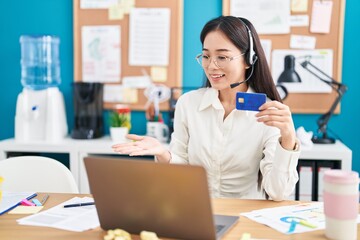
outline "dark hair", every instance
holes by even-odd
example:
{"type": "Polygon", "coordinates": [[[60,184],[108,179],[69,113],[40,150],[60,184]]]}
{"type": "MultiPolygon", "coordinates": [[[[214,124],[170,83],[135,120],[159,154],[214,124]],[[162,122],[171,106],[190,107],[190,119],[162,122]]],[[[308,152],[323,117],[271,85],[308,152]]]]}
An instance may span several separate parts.
{"type": "MultiPolygon", "coordinates": [[[[208,33],[215,31],[221,31],[242,53],[245,52],[245,57],[249,56],[250,45],[250,41],[246,25],[252,33],[254,51],[256,52],[258,59],[253,66],[246,70],[246,77],[248,77],[254,67],[252,75],[247,83],[256,93],[265,93],[269,99],[282,102],[275,85],[268,66],[257,32],[251,23],[247,19],[230,16],[220,16],[220,17],[213,19],[206,23],[201,32],[200,38],[202,45],[208,33]]],[[[206,87],[211,87],[209,80],[206,77],[206,87]]]]}

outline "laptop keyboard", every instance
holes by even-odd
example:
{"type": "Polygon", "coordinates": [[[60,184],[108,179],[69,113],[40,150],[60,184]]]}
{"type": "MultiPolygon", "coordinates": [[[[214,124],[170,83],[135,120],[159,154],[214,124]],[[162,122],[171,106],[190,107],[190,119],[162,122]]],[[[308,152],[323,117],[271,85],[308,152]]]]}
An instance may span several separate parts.
{"type": "Polygon", "coordinates": [[[225,226],[226,225],[215,225],[216,233],[220,232],[225,226]]]}

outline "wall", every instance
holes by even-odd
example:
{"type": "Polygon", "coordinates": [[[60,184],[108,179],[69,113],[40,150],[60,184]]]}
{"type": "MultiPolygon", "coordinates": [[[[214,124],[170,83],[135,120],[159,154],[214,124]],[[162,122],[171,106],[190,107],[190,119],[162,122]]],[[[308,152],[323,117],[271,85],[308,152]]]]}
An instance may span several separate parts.
{"type": "MultiPolygon", "coordinates": [[[[60,53],[62,82],[60,89],[65,97],[69,130],[73,125],[73,113],[71,87],[73,79],[73,51],[72,0],[53,0],[49,1],[39,0],[19,0],[17,1],[2,1],[0,12],[0,87],[1,91],[0,98],[0,139],[6,139],[14,136],[14,121],[16,98],[21,89],[20,76],[20,51],[19,36],[25,34],[50,34],[57,35],[61,38],[60,53]]],[[[353,150],[353,169],[360,172],[360,140],[360,126],[357,122],[360,117],[360,102],[357,94],[360,90],[359,75],[352,70],[358,68],[358,59],[360,52],[357,42],[360,37],[357,14],[360,10],[360,2],[353,0],[347,0],[346,7],[345,32],[343,58],[343,82],[350,88],[342,100],[342,113],[332,118],[329,124],[330,130],[337,134],[342,141],[353,150]]],[[[192,86],[196,87],[202,85],[202,71],[194,59],[196,54],[201,51],[199,34],[204,23],[211,18],[221,15],[222,0],[184,0],[184,53],[183,68],[184,86],[192,86]]],[[[319,115],[301,115],[293,115],[296,127],[303,126],[308,130],[317,131],[316,121],[319,115]]],[[[145,134],[145,115],[141,112],[133,112],[132,116],[133,126],[132,133],[145,134]]]]}

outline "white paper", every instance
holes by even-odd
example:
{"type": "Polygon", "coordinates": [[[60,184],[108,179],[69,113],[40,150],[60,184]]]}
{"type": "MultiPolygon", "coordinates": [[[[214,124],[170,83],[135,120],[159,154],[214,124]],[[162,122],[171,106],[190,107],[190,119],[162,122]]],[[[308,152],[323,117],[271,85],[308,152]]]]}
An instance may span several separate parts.
{"type": "Polygon", "coordinates": [[[274,50],[272,53],[272,75],[275,83],[276,83],[280,75],[284,70],[284,59],[286,55],[291,55],[295,56],[296,60],[295,66],[295,70],[299,75],[301,79],[302,83],[281,83],[286,87],[289,92],[298,93],[330,93],[332,89],[331,87],[314,76],[300,65],[300,62],[304,61],[306,56],[311,56],[311,63],[328,75],[332,78],[333,62],[333,50],[329,49],[305,50],[283,50],[274,50]]]}
{"type": "Polygon", "coordinates": [[[290,1],[278,0],[251,0],[253,1],[245,0],[230,0],[230,15],[235,16],[242,17],[246,18],[252,22],[256,29],[259,34],[285,34],[290,32],[289,18],[290,16],[290,1]]]}
{"type": "Polygon", "coordinates": [[[80,3],[80,8],[83,9],[106,9],[113,5],[117,4],[118,2],[118,0],[81,0],[80,3]]]}
{"type": "Polygon", "coordinates": [[[272,41],[269,39],[260,39],[261,44],[265,54],[265,56],[269,66],[270,66],[271,58],[272,45],[272,41]]]}
{"type": "Polygon", "coordinates": [[[316,37],[301,35],[291,35],[290,38],[290,48],[303,49],[315,49],[316,43],[316,37]]]}
{"type": "Polygon", "coordinates": [[[120,26],[114,26],[82,26],[82,80],[85,82],[120,82],[121,58],[120,51],[121,47],[120,38],[120,26]]]}
{"type": "MultiPolygon", "coordinates": [[[[256,222],[264,224],[282,233],[290,234],[297,233],[301,233],[318,230],[325,229],[325,216],[323,212],[323,202],[313,202],[311,203],[306,203],[295,205],[263,209],[259,210],[255,210],[251,212],[241,213],[240,215],[244,216],[256,222]],[[297,224],[294,231],[290,233],[288,232],[290,225],[290,223],[283,221],[284,217],[297,217],[301,218],[309,223],[316,226],[315,228],[306,227],[300,224],[297,224]]],[[[360,218],[358,214],[357,222],[359,222],[360,218]]]]}
{"type": "Polygon", "coordinates": [[[75,197],[65,202],[47,210],[18,220],[16,221],[21,225],[25,225],[38,226],[51,227],[66,230],[80,232],[98,227],[100,225],[96,209],[94,205],[79,207],[64,208],[63,206],[67,204],[74,204],[84,202],[94,202],[93,198],[85,197],[83,198],[75,197]]]}
{"type": "Polygon", "coordinates": [[[137,89],[133,88],[124,87],[123,85],[113,85],[105,84],[104,87],[103,101],[106,102],[110,102],[119,103],[117,102],[126,103],[136,103],[138,100],[138,93],[137,89]]]}
{"type": "Polygon", "coordinates": [[[290,26],[293,27],[304,27],[309,26],[309,16],[307,15],[291,15],[290,18],[290,26]]]}
{"type": "Polygon", "coordinates": [[[310,32],[315,33],[330,33],[331,17],[332,11],[333,1],[329,1],[321,0],[322,1],[317,0],[313,2],[311,21],[310,32]]]}
{"type": "Polygon", "coordinates": [[[152,83],[150,77],[148,76],[126,76],[128,77],[123,77],[122,81],[122,85],[125,87],[130,88],[145,88],[149,87],[152,83]]]}
{"type": "Polygon", "coordinates": [[[133,8],[130,13],[129,34],[129,65],[134,66],[167,66],[169,63],[170,30],[170,9],[166,8],[133,8]]]}
{"type": "Polygon", "coordinates": [[[35,192],[8,192],[4,191],[3,193],[2,191],[2,199],[0,199],[0,214],[19,204],[22,200],[27,198],[35,194],[35,192]]]}
{"type": "Polygon", "coordinates": [[[290,224],[281,220],[282,217],[292,216],[295,217],[300,217],[305,220],[317,226],[316,228],[311,228],[307,227],[297,224],[294,233],[300,233],[318,230],[325,228],[325,217],[323,211],[323,203],[319,202],[315,202],[313,203],[309,203],[290,206],[277,207],[273,208],[268,208],[245,213],[241,213],[241,215],[247,217],[252,220],[266,225],[282,233],[288,233],[289,228],[290,224]]]}

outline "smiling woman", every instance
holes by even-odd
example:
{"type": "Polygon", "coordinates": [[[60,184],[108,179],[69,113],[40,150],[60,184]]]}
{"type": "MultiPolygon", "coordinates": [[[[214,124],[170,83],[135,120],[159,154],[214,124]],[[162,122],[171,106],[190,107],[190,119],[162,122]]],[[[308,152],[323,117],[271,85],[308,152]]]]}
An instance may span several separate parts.
{"type": "Polygon", "coordinates": [[[206,87],[193,91],[187,92],[178,99],[175,110],[174,129],[170,145],[170,152],[155,139],[147,136],[130,135],[128,139],[135,140],[137,144],[131,143],[119,144],[112,146],[116,152],[133,155],[155,155],[159,162],[200,165],[206,168],[211,191],[213,197],[248,198],[263,198],[267,196],[274,200],[282,200],[292,193],[298,178],[296,168],[300,152],[297,143],[291,113],[288,107],[282,103],[273,81],[257,34],[251,23],[247,19],[228,16],[221,16],[210,21],[205,25],[201,33],[202,53],[197,55],[196,59],[203,69],[206,76],[206,87]],[[268,100],[255,111],[236,110],[236,98],[237,92],[260,93],[266,94],[268,100]]]}

